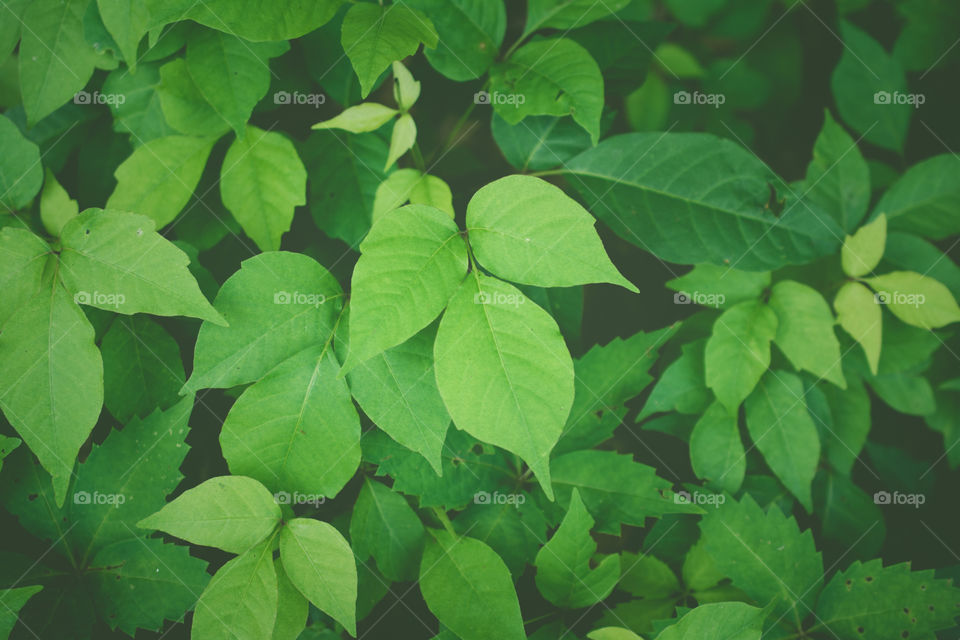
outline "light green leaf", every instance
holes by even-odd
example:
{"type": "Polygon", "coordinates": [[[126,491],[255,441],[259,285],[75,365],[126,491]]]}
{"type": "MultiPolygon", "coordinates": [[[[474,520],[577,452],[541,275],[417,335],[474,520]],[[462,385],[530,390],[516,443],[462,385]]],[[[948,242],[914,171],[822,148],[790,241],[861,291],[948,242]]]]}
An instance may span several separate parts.
{"type": "Polygon", "coordinates": [[[53,173],[47,168],[40,204],[41,219],[44,227],[51,236],[58,237],[64,225],[79,214],[79,210],[77,202],[71,198],[64,188],[58,183],[53,173]]]}
{"type": "Polygon", "coordinates": [[[809,372],[842,388],[847,385],[842,371],[840,344],[834,332],[835,319],[826,300],[815,289],[791,280],[782,280],[773,287],[769,302],[778,319],[776,335],[774,341],[796,369],[809,372]]]}
{"type": "Polygon", "coordinates": [[[690,452],[692,467],[697,476],[710,482],[711,485],[730,493],[736,493],[742,484],[746,470],[746,452],[740,437],[737,418],[729,414],[720,404],[714,402],[697,422],[690,437],[690,452]]]}
{"type": "Polygon", "coordinates": [[[0,336],[0,405],[6,418],[52,476],[57,506],[63,503],[78,451],[89,435],[99,416],[103,400],[103,367],[100,353],[94,342],[94,329],[63,286],[55,282],[43,287],[8,319],[0,336]]]}
{"type": "Polygon", "coordinates": [[[762,634],[764,621],[768,611],[739,602],[719,602],[721,603],[703,604],[694,608],[681,617],[679,621],[665,629],[657,636],[658,640],[698,640],[709,637],[723,638],[725,640],[759,640],[762,634]]]}
{"type": "Polygon", "coordinates": [[[344,626],[351,635],[356,636],[355,612],[357,597],[357,576],[355,560],[351,547],[335,528],[324,522],[302,518],[296,518],[287,522],[280,532],[280,553],[284,568],[290,580],[305,597],[315,606],[344,626]]]}
{"type": "Polygon", "coordinates": [[[230,129],[230,125],[213,107],[206,99],[190,75],[186,61],[183,57],[176,57],[159,68],[161,82],[156,88],[156,95],[160,102],[164,120],[174,129],[187,135],[203,137],[218,137],[230,129]]]}
{"type": "Polygon", "coordinates": [[[425,532],[420,520],[404,498],[383,484],[366,478],[355,502],[350,523],[350,537],[356,557],[362,562],[373,555],[377,567],[386,578],[395,582],[415,580],[424,544],[425,532]]]}
{"type": "Polygon", "coordinates": [[[446,77],[456,81],[465,81],[480,77],[495,61],[505,34],[507,18],[503,0],[407,0],[406,4],[419,10],[430,17],[439,35],[437,48],[425,49],[425,56],[433,68],[446,77]]]}
{"type": "Polygon", "coordinates": [[[344,372],[348,372],[358,364],[387,349],[403,342],[424,328],[438,316],[456,290],[467,271],[467,251],[458,229],[449,216],[434,208],[422,205],[410,205],[379,219],[360,246],[361,254],[353,273],[351,284],[350,352],[344,365],[344,372]]]}
{"type": "Polygon", "coordinates": [[[410,339],[375,356],[356,366],[347,376],[351,393],[363,410],[378,427],[399,443],[411,450],[420,453],[430,464],[437,474],[442,474],[441,456],[450,419],[439,393],[434,372],[433,346],[436,334],[436,328],[428,328],[418,333],[410,339]]]}
{"type": "Polygon", "coordinates": [[[232,553],[242,553],[253,548],[273,532],[281,517],[281,511],[273,496],[256,480],[242,476],[218,476],[210,479],[186,491],[155,513],[137,523],[138,528],[158,529],[194,544],[216,547],[232,553]]]}
{"type": "Polygon", "coordinates": [[[912,638],[934,638],[936,630],[955,629],[956,604],[960,598],[960,591],[948,580],[935,578],[933,570],[911,571],[909,562],[883,567],[880,558],[865,563],[855,562],[845,570],[837,572],[821,593],[815,613],[823,626],[842,640],[883,640],[902,637],[905,632],[912,638]]]}
{"type": "Polygon", "coordinates": [[[0,144],[4,150],[0,158],[0,206],[5,214],[15,210],[25,208],[33,199],[40,190],[44,177],[38,145],[22,135],[16,125],[5,115],[0,115],[0,144]]]}
{"type": "Polygon", "coordinates": [[[769,272],[759,272],[741,271],[727,267],[706,263],[695,265],[690,272],[666,282],[665,286],[681,295],[674,295],[674,304],[696,304],[718,308],[727,308],[739,302],[759,298],[770,284],[771,277],[769,272]]]}
{"type": "Polygon", "coordinates": [[[939,240],[960,232],[960,216],[957,212],[960,207],[960,160],[952,154],[943,154],[925,160],[908,169],[882,196],[875,209],[876,214],[886,214],[891,230],[906,231],[939,240]]]}
{"type": "Polygon", "coordinates": [[[0,637],[4,638],[8,638],[18,619],[17,615],[19,611],[33,595],[40,591],[43,587],[40,585],[0,590],[0,624],[0,637]]]}
{"type": "Polygon", "coordinates": [[[486,97],[486,103],[492,103],[496,113],[510,124],[517,124],[528,115],[569,115],[589,133],[594,144],[598,141],[600,132],[600,118],[603,106],[604,88],[603,79],[597,63],[583,47],[572,40],[560,38],[534,41],[523,46],[506,61],[494,66],[490,73],[490,92],[486,97]]]}
{"type": "Polygon", "coordinates": [[[220,190],[224,205],[229,209],[248,235],[262,251],[279,250],[282,234],[289,230],[296,207],[306,204],[306,171],[292,143],[283,135],[247,125],[245,135],[232,143],[224,159],[221,171],[220,190]]]}
{"type": "Polygon", "coordinates": [[[670,490],[671,482],[657,476],[654,468],[634,461],[631,456],[607,450],[584,450],[563,455],[553,460],[551,466],[554,484],[560,504],[566,504],[573,489],[577,489],[586,507],[597,523],[597,532],[620,535],[622,523],[644,528],[646,517],[659,517],[668,513],[702,513],[701,509],[691,504],[677,501],[670,490]]]}
{"type": "Polygon", "coordinates": [[[659,412],[676,411],[683,414],[697,414],[702,412],[712,403],[713,397],[705,382],[705,350],[706,340],[700,340],[682,345],[681,355],[665,369],[657,381],[643,408],[637,417],[637,423],[649,416],[659,412]]]}
{"type": "Polygon", "coordinates": [[[852,380],[844,391],[828,385],[819,385],[826,397],[832,419],[831,429],[824,429],[821,434],[826,457],[837,471],[848,476],[851,473],[855,462],[865,443],[871,427],[871,400],[861,380],[852,380]]]}
{"type": "Polygon", "coordinates": [[[713,390],[718,400],[731,414],[735,414],[739,406],[754,388],[770,364],[770,342],[774,340],[778,327],[777,316],[769,306],[760,301],[746,301],[733,306],[718,317],[713,326],[713,332],[706,344],[705,355],[705,384],[713,390]]]}
{"type": "Polygon", "coordinates": [[[147,32],[150,25],[150,15],[146,2],[142,0],[97,0],[97,6],[104,25],[116,43],[124,60],[132,73],[136,73],[138,60],[137,52],[140,41],[147,32]]]}
{"type": "Polygon", "coordinates": [[[617,554],[606,556],[595,568],[591,568],[591,561],[598,547],[589,534],[594,522],[584,505],[577,490],[573,488],[567,513],[556,532],[537,553],[535,564],[537,569],[536,578],[537,587],[547,600],[559,607],[573,609],[587,607],[603,600],[612,592],[620,577],[620,558],[617,554]]]}
{"type": "Polygon", "coordinates": [[[22,307],[41,287],[44,271],[50,259],[55,258],[50,246],[28,230],[9,226],[0,229],[0,288],[3,292],[0,302],[0,329],[13,313],[22,307]]]}
{"type": "Polygon", "coordinates": [[[417,169],[406,168],[393,171],[377,188],[373,205],[373,222],[375,223],[381,216],[402,206],[406,203],[428,205],[446,213],[453,219],[455,215],[452,202],[452,194],[448,185],[438,177],[421,173],[417,169]]]}
{"type": "Polygon", "coordinates": [[[273,491],[300,493],[313,498],[334,497],[354,474],[360,462],[360,422],[350,398],[350,392],[345,381],[336,377],[340,366],[327,345],[317,343],[279,364],[241,394],[224,421],[220,436],[222,451],[232,473],[252,477],[273,491]]]}
{"type": "Polygon", "coordinates": [[[200,640],[262,640],[270,637],[275,624],[278,602],[278,585],[272,556],[273,542],[272,536],[229,561],[215,574],[197,602],[191,629],[191,637],[200,640]]]}
{"type": "Polygon", "coordinates": [[[701,133],[651,133],[624,134],[612,137],[566,162],[572,186],[582,195],[589,209],[621,237],[669,262],[684,264],[711,263],[751,271],[776,269],[788,264],[802,264],[836,251],[841,231],[830,217],[807,201],[789,196],[779,217],[770,209],[771,187],[783,194],[787,187],[753,154],[732,141],[701,133]]]}
{"type": "Polygon", "coordinates": [[[817,428],[807,408],[802,380],[793,373],[771,370],[761,381],[745,403],[747,426],[754,444],[760,451],[775,474],[789,491],[794,494],[808,512],[812,511],[811,485],[820,458],[820,442],[817,428]]]}
{"type": "Polygon", "coordinates": [[[123,210],[148,216],[160,227],[172,221],[188,202],[199,181],[214,141],[213,139],[181,136],[168,136],[149,141],[139,146],[114,172],[117,185],[107,202],[106,209],[123,210]]]}
{"type": "Polygon", "coordinates": [[[402,62],[395,61],[391,64],[394,77],[394,97],[400,109],[407,112],[416,102],[420,94],[421,88],[420,82],[415,80],[412,75],[402,62]]]}
{"type": "Polygon", "coordinates": [[[85,39],[83,19],[89,0],[36,0],[26,5],[22,15],[22,36],[19,52],[20,91],[29,126],[35,124],[67,102],[85,86],[93,73],[97,55],[85,39]]]}
{"type": "Polygon", "coordinates": [[[416,143],[417,131],[415,122],[412,116],[407,113],[403,113],[398,119],[394,125],[391,137],[389,151],[384,170],[388,169],[405,153],[416,143]]]}
{"type": "Polygon", "coordinates": [[[399,112],[395,109],[376,103],[368,102],[348,108],[333,118],[314,124],[312,129],[340,129],[355,133],[359,133],[375,131],[395,117],[399,112]]]}
{"type": "Polygon", "coordinates": [[[384,6],[357,2],[350,8],[343,20],[341,35],[341,43],[356,72],[361,84],[361,97],[365,98],[370,92],[379,76],[392,62],[403,59],[415,53],[422,41],[428,48],[437,48],[438,36],[429,18],[421,12],[402,3],[384,6]]]}
{"type": "Polygon", "coordinates": [[[834,306],[838,321],[845,331],[861,345],[867,358],[872,373],[876,374],[881,352],[882,336],[882,315],[881,308],[868,288],[858,282],[846,282],[834,298],[834,306]]]}
{"type": "Polygon", "coordinates": [[[610,261],[594,227],[595,221],[586,210],[557,187],[541,179],[530,176],[514,175],[497,180],[478,190],[467,205],[466,224],[472,248],[478,261],[487,269],[501,277],[519,283],[545,287],[562,287],[599,282],[617,284],[637,293],[636,288],[620,274],[610,261]]]}
{"type": "Polygon", "coordinates": [[[309,602],[292,583],[283,568],[282,559],[278,558],[273,562],[278,581],[278,610],[271,640],[297,640],[305,628],[309,613],[309,602]]]}
{"type": "Polygon", "coordinates": [[[517,596],[509,571],[499,556],[483,542],[469,537],[457,538],[444,531],[431,531],[432,539],[428,539],[420,570],[420,589],[428,607],[441,623],[463,640],[487,640],[494,638],[505,640],[522,640],[526,637],[517,596]]]}
{"type": "Polygon", "coordinates": [[[863,280],[876,291],[875,299],[877,304],[887,305],[891,312],[905,323],[925,329],[939,328],[960,320],[960,308],[947,287],[932,278],[914,272],[904,271],[897,271],[863,280]]]}
{"type": "Polygon", "coordinates": [[[0,469],[2,469],[3,459],[19,446],[22,442],[19,438],[9,437],[4,435],[0,435],[0,469]]]}
{"type": "Polygon", "coordinates": [[[256,381],[280,363],[311,345],[325,340],[332,332],[342,305],[342,292],[335,278],[314,260],[304,255],[285,252],[268,252],[241,262],[241,268],[224,283],[214,302],[214,308],[230,323],[228,327],[205,323],[201,326],[196,345],[193,372],[181,393],[207,388],[225,388],[256,381]]]}
{"type": "Polygon", "coordinates": [[[847,235],[842,248],[842,262],[843,270],[846,275],[854,278],[866,275],[874,270],[883,256],[885,250],[887,234],[887,217],[881,213],[877,218],[862,227],[852,236],[847,235]]]}
{"type": "Polygon", "coordinates": [[[440,324],[434,350],[438,388],[457,427],[486,442],[499,446],[519,455],[535,474],[548,497],[554,496],[550,482],[549,453],[559,438],[571,407],[574,394],[572,361],[555,320],[513,286],[476,272],[464,282],[451,300],[440,324]]]}
{"type": "Polygon", "coordinates": [[[205,298],[187,267],[189,260],[186,254],[154,230],[154,222],[147,217],[116,211],[89,209],[65,225],[61,234],[60,275],[67,288],[74,293],[74,300],[79,303],[127,315],[142,312],[168,316],[181,315],[199,318],[223,325],[224,320],[205,298]]]}
{"type": "Polygon", "coordinates": [[[564,30],[569,30],[585,26],[590,23],[614,13],[627,6],[631,0],[611,0],[601,3],[597,3],[590,0],[530,0],[526,24],[524,31],[525,35],[540,29],[549,28],[564,30]]]}
{"type": "Polygon", "coordinates": [[[294,39],[313,31],[326,23],[333,17],[343,0],[319,0],[305,3],[298,0],[205,0],[199,3],[192,0],[146,0],[154,25],[158,26],[185,20],[191,20],[212,28],[253,41],[277,41],[294,39]]]}
{"type": "Polygon", "coordinates": [[[739,502],[729,499],[717,509],[710,509],[700,522],[703,542],[721,573],[731,578],[734,585],[758,603],[765,605],[773,601],[774,616],[784,616],[784,622],[799,629],[802,622],[810,613],[823,581],[823,565],[821,555],[815,548],[811,530],[801,532],[794,518],[785,516],[775,504],[765,512],[749,495],[745,495],[739,502]]]}
{"type": "Polygon", "coordinates": [[[850,23],[843,20],[840,24],[840,34],[843,39],[844,51],[831,77],[832,92],[840,115],[846,123],[862,135],[864,139],[886,149],[902,151],[914,106],[904,101],[916,95],[907,93],[908,87],[902,66],[897,59],[889,55],[876,40],[850,23]]]}
{"type": "Polygon", "coordinates": [[[836,220],[841,229],[847,232],[853,231],[866,213],[869,205],[871,192],[869,169],[856,143],[839,124],[834,121],[829,111],[825,111],[824,124],[814,144],[813,157],[807,168],[803,189],[807,192],[810,201],[821,208],[836,220]]]}
{"type": "Polygon", "coordinates": [[[509,494],[495,492],[486,500],[488,492],[479,492],[473,496],[472,503],[459,513],[453,523],[454,529],[460,534],[482,541],[498,554],[510,570],[514,579],[518,579],[546,540],[548,524],[545,514],[533,499],[533,495],[524,492],[509,494]]]}
{"type": "MultiPolygon", "coordinates": [[[[21,31],[21,23],[20,19],[26,6],[30,4],[30,0],[7,0],[6,4],[0,7],[0,42],[0,59],[12,60],[12,58],[8,58],[20,41],[21,31]]],[[[5,637],[2,633],[0,637],[5,637]]]]}
{"type": "Polygon", "coordinates": [[[657,65],[666,71],[671,75],[681,79],[694,78],[701,78],[707,74],[694,55],[676,43],[668,42],[663,42],[656,48],[654,57],[657,65]]]}

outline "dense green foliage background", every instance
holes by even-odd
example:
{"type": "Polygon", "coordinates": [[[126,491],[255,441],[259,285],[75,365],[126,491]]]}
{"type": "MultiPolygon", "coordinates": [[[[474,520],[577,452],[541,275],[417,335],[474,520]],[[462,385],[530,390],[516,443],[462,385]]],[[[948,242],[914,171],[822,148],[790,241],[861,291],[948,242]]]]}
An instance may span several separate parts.
{"type": "Polygon", "coordinates": [[[960,465],[960,266],[960,127],[957,123],[960,5],[942,0],[314,0],[0,0],[0,638],[386,638],[588,640],[958,638],[960,465]]]}

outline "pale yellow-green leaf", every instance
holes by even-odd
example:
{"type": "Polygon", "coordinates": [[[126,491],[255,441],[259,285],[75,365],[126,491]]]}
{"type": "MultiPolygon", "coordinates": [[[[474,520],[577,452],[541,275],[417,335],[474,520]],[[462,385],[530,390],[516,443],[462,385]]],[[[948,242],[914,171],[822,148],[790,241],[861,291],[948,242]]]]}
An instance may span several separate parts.
{"type": "Polygon", "coordinates": [[[40,201],[41,219],[45,229],[53,236],[59,236],[62,227],[72,218],[78,216],[79,210],[77,202],[71,198],[67,192],[59,183],[48,167],[40,201]]]}
{"type": "Polygon", "coordinates": [[[882,213],[877,219],[861,227],[854,235],[846,237],[841,253],[843,269],[847,276],[858,277],[868,274],[875,268],[882,258],[886,244],[887,224],[886,216],[882,213]]]}
{"type": "Polygon", "coordinates": [[[960,320],[960,308],[947,287],[935,279],[911,271],[897,271],[864,280],[876,291],[875,299],[880,304],[887,305],[892,313],[905,323],[925,329],[939,328],[960,320]]]}
{"type": "Polygon", "coordinates": [[[848,334],[861,344],[872,372],[876,374],[880,356],[882,337],[882,319],[881,308],[868,288],[857,282],[847,282],[840,290],[834,300],[834,306],[839,323],[848,334]]]}
{"type": "Polygon", "coordinates": [[[376,103],[365,103],[348,108],[334,118],[314,124],[312,129],[342,129],[354,133],[360,133],[373,131],[381,127],[397,114],[398,110],[376,103]]]}
{"type": "Polygon", "coordinates": [[[415,122],[411,115],[405,113],[396,121],[391,138],[388,156],[384,169],[388,169],[405,153],[416,143],[417,131],[415,122]]]}

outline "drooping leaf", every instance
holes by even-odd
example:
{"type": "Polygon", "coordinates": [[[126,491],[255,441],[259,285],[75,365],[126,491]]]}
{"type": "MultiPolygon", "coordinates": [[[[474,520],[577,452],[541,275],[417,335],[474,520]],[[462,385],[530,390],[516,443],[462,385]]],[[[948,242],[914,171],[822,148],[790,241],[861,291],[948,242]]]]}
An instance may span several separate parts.
{"type": "Polygon", "coordinates": [[[861,380],[851,381],[846,389],[842,390],[826,385],[821,386],[829,406],[832,419],[832,428],[821,433],[825,454],[833,466],[842,473],[849,475],[866,441],[871,425],[870,398],[861,380]]]}
{"type": "Polygon", "coordinates": [[[43,182],[43,171],[40,161],[40,154],[38,146],[22,135],[15,124],[6,115],[0,115],[0,143],[4,151],[0,159],[0,205],[4,214],[27,206],[40,190],[43,182]]]}
{"type": "Polygon", "coordinates": [[[317,130],[332,129],[341,129],[353,133],[362,133],[375,131],[398,115],[398,110],[378,103],[366,102],[348,108],[333,118],[314,124],[312,128],[317,130]]]}
{"type": "Polygon", "coordinates": [[[837,319],[842,328],[860,344],[864,351],[871,371],[876,374],[881,353],[882,335],[882,317],[881,308],[877,303],[873,293],[866,287],[858,282],[851,281],[844,284],[836,295],[833,305],[837,315],[837,319]]]}
{"type": "Polygon", "coordinates": [[[777,315],[777,329],[774,342],[796,369],[809,372],[842,388],[847,385],[842,371],[840,345],[833,328],[835,321],[828,303],[815,289],[791,280],[784,280],[774,285],[769,301],[770,307],[777,315]]]}
{"type": "Polygon", "coordinates": [[[697,422],[690,437],[690,452],[692,467],[697,476],[709,481],[713,485],[730,493],[738,491],[743,481],[746,470],[746,453],[740,436],[736,417],[731,416],[719,403],[713,403],[697,422]]]}
{"type": "Polygon", "coordinates": [[[836,220],[841,229],[848,233],[853,231],[866,214],[870,199],[870,176],[868,167],[856,143],[833,118],[829,111],[825,111],[824,124],[814,144],[812,160],[808,166],[803,186],[810,200],[836,220]]]}
{"type": "Polygon", "coordinates": [[[292,583],[283,568],[282,561],[278,558],[273,562],[278,582],[278,605],[277,614],[272,635],[272,640],[297,640],[304,630],[309,614],[309,602],[292,583]]]}
{"type": "Polygon", "coordinates": [[[887,234],[887,218],[882,214],[874,220],[860,228],[854,235],[846,237],[843,245],[841,254],[843,270],[846,275],[853,277],[863,276],[871,272],[879,263],[884,253],[887,234]]]}
{"type": "Polygon", "coordinates": [[[48,168],[44,181],[40,204],[41,217],[44,227],[51,236],[58,237],[64,225],[79,213],[77,202],[71,198],[64,188],[57,181],[53,173],[48,168]]]}
{"type": "Polygon", "coordinates": [[[417,515],[402,496],[381,483],[368,479],[364,482],[354,506],[350,522],[350,537],[354,552],[361,561],[373,557],[380,572],[391,581],[397,582],[416,579],[424,543],[425,531],[417,515]]]}

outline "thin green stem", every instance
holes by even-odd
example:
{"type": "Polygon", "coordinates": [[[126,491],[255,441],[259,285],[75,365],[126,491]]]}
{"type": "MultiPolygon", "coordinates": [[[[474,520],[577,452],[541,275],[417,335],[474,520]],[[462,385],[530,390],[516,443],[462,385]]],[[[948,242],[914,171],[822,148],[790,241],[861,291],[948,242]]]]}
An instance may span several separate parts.
{"type": "Polygon", "coordinates": [[[433,511],[437,518],[441,523],[446,531],[454,537],[459,537],[453,527],[452,523],[444,510],[439,507],[432,507],[433,511]]]}

